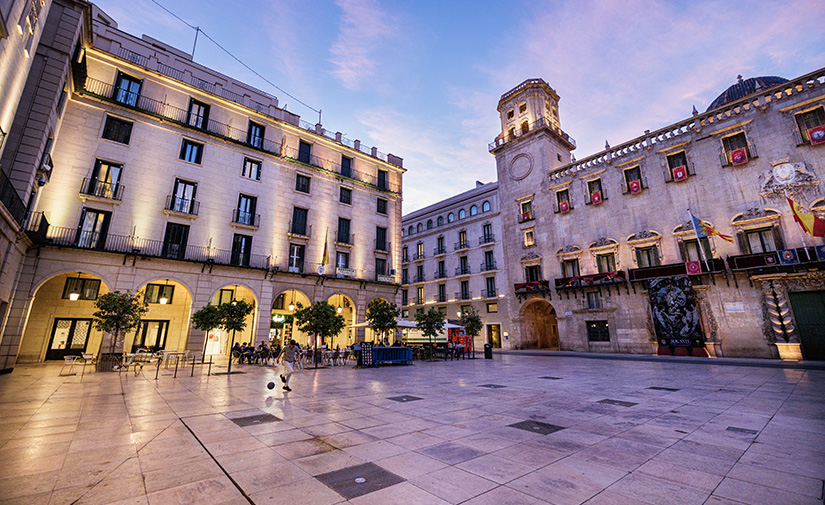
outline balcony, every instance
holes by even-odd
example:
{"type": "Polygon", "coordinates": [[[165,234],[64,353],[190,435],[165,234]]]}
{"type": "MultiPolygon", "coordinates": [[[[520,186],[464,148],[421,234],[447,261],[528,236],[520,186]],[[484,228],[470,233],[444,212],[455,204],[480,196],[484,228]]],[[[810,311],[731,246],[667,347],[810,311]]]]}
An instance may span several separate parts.
{"type": "Polygon", "coordinates": [[[496,239],[494,234],[488,234],[490,235],[485,235],[479,238],[478,242],[480,247],[481,246],[487,244],[491,244],[495,243],[496,239]]]}
{"type": "Polygon", "coordinates": [[[447,252],[446,247],[442,247],[444,246],[440,247],[434,248],[433,256],[437,256],[446,254],[447,252]]]}
{"type": "Polygon", "coordinates": [[[413,261],[417,261],[425,259],[425,254],[422,252],[418,252],[413,255],[413,261]]]}
{"type": "Polygon", "coordinates": [[[447,278],[446,271],[442,270],[437,270],[434,274],[434,279],[442,279],[447,278]]]}
{"type": "Polygon", "coordinates": [[[554,204],[554,214],[563,213],[567,213],[573,210],[574,206],[570,200],[563,200],[562,202],[556,201],[554,204]],[[562,208],[562,204],[566,204],[566,210],[562,208]]]}
{"type": "Polygon", "coordinates": [[[692,162],[688,161],[685,165],[683,165],[672,167],[667,167],[663,169],[664,177],[666,183],[683,181],[696,174],[695,168],[692,162]],[[673,172],[679,168],[684,166],[685,178],[677,179],[673,172]]]}
{"type": "Polygon", "coordinates": [[[522,283],[518,283],[514,284],[514,291],[517,296],[526,295],[535,293],[542,294],[550,292],[549,282],[545,280],[538,280],[536,281],[529,281],[522,283]]]}
{"type": "MultiPolygon", "coordinates": [[[[678,263],[633,269],[628,270],[629,281],[633,282],[645,280],[658,277],[672,277],[682,275],[687,275],[686,263],[682,262],[678,263]]],[[[725,262],[722,258],[713,258],[706,261],[700,261],[702,273],[718,273],[726,271],[725,262]]]]}
{"type": "Polygon", "coordinates": [[[24,225],[27,210],[26,206],[4,171],[0,169],[0,201],[6,208],[15,220],[20,226],[24,225]]]}
{"type": "Polygon", "coordinates": [[[815,247],[800,248],[794,249],[798,261],[795,263],[787,262],[783,264],[777,251],[772,252],[733,256],[727,257],[727,263],[732,271],[746,271],[753,274],[766,273],[770,273],[782,271],[793,272],[798,269],[807,270],[812,268],[825,269],[825,262],[818,257],[815,247]]]}
{"type": "Polygon", "coordinates": [[[122,199],[123,186],[119,184],[114,184],[108,183],[92,178],[84,178],[80,190],[80,195],[90,196],[110,200],[121,201],[122,199]]]}
{"type": "Polygon", "coordinates": [[[259,227],[260,214],[258,214],[247,212],[237,209],[233,210],[232,223],[256,228],[259,227]]]}
{"type": "Polygon", "coordinates": [[[336,234],[336,243],[340,244],[349,245],[354,244],[354,234],[345,233],[339,230],[336,234]]]}
{"type": "MultiPolygon", "coordinates": [[[[635,191],[626,179],[622,181],[622,194],[636,194],[640,193],[644,190],[649,188],[646,176],[643,173],[638,180],[638,186],[635,191]]],[[[630,181],[631,182],[635,181],[630,181]]]]}
{"type": "Polygon", "coordinates": [[[495,270],[497,269],[496,264],[495,260],[481,263],[480,267],[480,271],[483,272],[495,270]]]}
{"type": "Polygon", "coordinates": [[[425,276],[423,274],[421,275],[415,275],[413,279],[413,282],[416,283],[421,283],[426,282],[425,276]]]}
{"type": "Polygon", "coordinates": [[[284,145],[281,154],[292,161],[298,163],[329,172],[337,176],[365,183],[376,189],[387,192],[400,193],[400,185],[396,183],[390,183],[384,180],[378,178],[378,176],[344,167],[339,162],[323,158],[310,153],[309,156],[301,153],[297,147],[284,145]]]}
{"type": "Polygon", "coordinates": [[[466,241],[462,241],[460,242],[456,242],[454,246],[454,250],[456,251],[469,248],[469,243],[466,241]]]}
{"type": "Polygon", "coordinates": [[[246,131],[210,119],[206,122],[194,121],[190,124],[189,111],[151,98],[117,89],[112,84],[87,77],[83,86],[83,92],[92,96],[172,122],[180,126],[213,135],[219,138],[260,151],[276,155],[281,155],[280,143],[276,143],[271,140],[258,137],[250,137],[246,131]]]}
{"type": "Polygon", "coordinates": [[[576,287],[584,287],[604,285],[610,285],[624,283],[628,280],[625,271],[610,272],[562,278],[555,279],[555,285],[556,289],[576,287]]]}
{"type": "Polygon", "coordinates": [[[425,298],[423,297],[415,297],[414,299],[416,304],[421,305],[425,303],[425,298]]]}
{"type": "Polygon", "coordinates": [[[408,275],[402,275],[402,278],[401,283],[404,285],[410,284],[408,275]]]}
{"type": "Polygon", "coordinates": [[[529,210],[531,211],[521,213],[519,216],[519,223],[523,223],[534,219],[534,214],[532,210],[529,210]]]}
{"type": "Polygon", "coordinates": [[[288,228],[289,229],[288,236],[292,238],[297,238],[305,240],[311,238],[312,225],[307,226],[306,222],[299,221],[297,223],[290,221],[288,228]]]}
{"type": "Polygon", "coordinates": [[[470,300],[471,298],[471,293],[468,289],[467,291],[456,292],[454,297],[458,300],[470,300]]]}
{"type": "Polygon", "coordinates": [[[750,160],[758,157],[757,151],[754,144],[749,140],[745,148],[747,155],[747,159],[738,163],[734,163],[734,160],[732,159],[734,151],[727,151],[723,149],[720,150],[720,160],[721,166],[737,166],[746,164],[750,160]]]}
{"type": "Polygon", "coordinates": [[[43,225],[40,220],[30,222],[30,230],[45,236],[44,245],[96,250],[113,253],[172,259],[203,263],[269,270],[271,265],[271,256],[251,254],[243,257],[243,261],[239,261],[237,254],[233,259],[232,251],[202,246],[173,244],[162,241],[132,236],[77,231],[78,229],[43,225]]]}
{"type": "Polygon", "coordinates": [[[198,216],[199,206],[199,202],[193,199],[186,199],[173,195],[167,195],[165,210],[194,216],[198,216]]]}
{"type": "Polygon", "coordinates": [[[458,276],[471,275],[471,270],[469,266],[461,266],[457,268],[456,267],[455,275],[458,276]]]}
{"type": "Polygon", "coordinates": [[[439,293],[436,298],[436,301],[439,303],[445,303],[447,300],[446,293],[439,293]]]}
{"type": "Polygon", "coordinates": [[[376,251],[387,252],[390,250],[391,242],[389,242],[385,240],[380,240],[376,239],[375,241],[374,239],[374,250],[376,251]]]}
{"type": "Polygon", "coordinates": [[[482,298],[494,298],[498,296],[498,293],[496,289],[490,290],[485,289],[481,291],[482,295],[481,293],[482,298]]]}
{"type": "Polygon", "coordinates": [[[559,128],[555,122],[549,119],[542,117],[532,123],[526,132],[522,132],[521,130],[516,131],[514,135],[509,135],[505,137],[500,136],[493,142],[488,145],[488,150],[492,152],[493,151],[509,142],[513,141],[520,137],[525,135],[531,132],[542,128],[546,128],[552,131],[561,139],[567,143],[571,149],[575,149],[576,145],[575,140],[559,128]]]}

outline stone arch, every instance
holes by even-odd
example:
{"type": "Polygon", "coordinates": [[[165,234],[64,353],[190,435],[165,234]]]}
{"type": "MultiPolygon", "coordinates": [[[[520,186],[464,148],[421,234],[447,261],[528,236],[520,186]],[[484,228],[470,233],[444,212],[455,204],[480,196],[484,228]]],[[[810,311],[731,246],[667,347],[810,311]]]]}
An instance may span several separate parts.
{"type": "Polygon", "coordinates": [[[273,302],[270,308],[270,340],[283,346],[288,340],[293,339],[303,347],[307,344],[309,339],[307,335],[296,328],[294,322],[291,317],[299,305],[306,307],[311,303],[311,297],[299,289],[292,287],[280,291],[277,295],[273,297],[273,302]],[[292,310],[288,309],[291,303],[293,306],[292,310]]]}
{"type": "Polygon", "coordinates": [[[523,304],[520,311],[520,317],[522,321],[522,338],[519,347],[524,348],[552,349],[559,350],[559,345],[558,325],[555,308],[549,302],[542,298],[533,298],[523,304]]]}
{"type": "Polygon", "coordinates": [[[257,345],[255,338],[257,331],[258,314],[261,309],[259,300],[254,290],[242,283],[234,283],[232,284],[225,284],[214,291],[209,300],[209,304],[216,305],[229,302],[233,299],[242,300],[253,304],[254,309],[246,318],[246,327],[240,332],[236,332],[234,336],[230,332],[220,329],[210,331],[204,344],[204,353],[208,355],[219,354],[228,355],[234,342],[246,342],[252,345],[257,345]]]}
{"type": "Polygon", "coordinates": [[[141,284],[137,284],[137,291],[142,293],[147,302],[148,310],[142,319],[144,323],[134,332],[126,335],[124,346],[125,352],[136,352],[139,347],[153,352],[161,350],[182,350],[187,349],[191,327],[190,322],[193,309],[193,294],[186,284],[175,278],[156,278],[154,274],[141,284]],[[146,288],[150,285],[154,286],[151,290],[146,288]]]}

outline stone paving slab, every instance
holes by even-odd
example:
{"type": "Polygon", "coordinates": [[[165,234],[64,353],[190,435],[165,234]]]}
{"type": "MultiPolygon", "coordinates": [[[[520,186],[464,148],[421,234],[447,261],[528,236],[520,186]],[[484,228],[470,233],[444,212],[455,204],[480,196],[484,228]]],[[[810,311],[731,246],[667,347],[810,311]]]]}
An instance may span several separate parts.
{"type": "Polygon", "coordinates": [[[825,464],[825,366],[815,363],[775,365],[764,360],[666,360],[575,356],[558,353],[497,353],[494,360],[415,362],[413,366],[364,369],[344,367],[296,371],[291,382],[294,391],[268,390],[266,384],[279,378],[276,367],[239,365],[243,374],[183,377],[106,373],[59,377],[60,364],[19,365],[12,374],[0,376],[0,504],[249,504],[534,504],[728,504],[823,503],[825,464]],[[370,490],[353,480],[364,475],[383,484],[370,490]]]}

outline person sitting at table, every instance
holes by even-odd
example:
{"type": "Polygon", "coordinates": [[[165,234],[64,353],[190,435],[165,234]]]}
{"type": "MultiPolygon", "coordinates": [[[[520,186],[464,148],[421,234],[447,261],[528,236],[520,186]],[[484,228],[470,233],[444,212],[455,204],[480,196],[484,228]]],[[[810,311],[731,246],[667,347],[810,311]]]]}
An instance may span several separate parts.
{"type": "Polygon", "coordinates": [[[243,353],[243,350],[240,343],[236,342],[233,347],[231,351],[231,357],[237,359],[239,364],[243,353]]]}
{"type": "Polygon", "coordinates": [[[260,365],[267,364],[269,360],[271,352],[269,347],[265,341],[261,341],[260,345],[258,347],[255,358],[256,362],[260,361],[260,365]]]}
{"type": "Polygon", "coordinates": [[[253,361],[254,351],[254,347],[249,345],[248,343],[244,342],[241,347],[242,353],[240,362],[242,363],[245,359],[250,365],[253,361]]]}

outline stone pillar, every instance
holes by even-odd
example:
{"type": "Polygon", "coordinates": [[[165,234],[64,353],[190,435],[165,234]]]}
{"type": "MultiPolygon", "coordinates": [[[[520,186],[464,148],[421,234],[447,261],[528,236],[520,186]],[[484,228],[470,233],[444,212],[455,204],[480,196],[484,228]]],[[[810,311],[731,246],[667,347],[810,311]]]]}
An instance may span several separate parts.
{"type": "Polygon", "coordinates": [[[33,285],[35,266],[38,259],[32,256],[25,256],[19,267],[20,271],[13,291],[15,296],[11,301],[8,316],[0,344],[0,373],[9,372],[13,369],[16,362],[18,351],[24,334],[29,313],[34,300],[33,285]]]}

